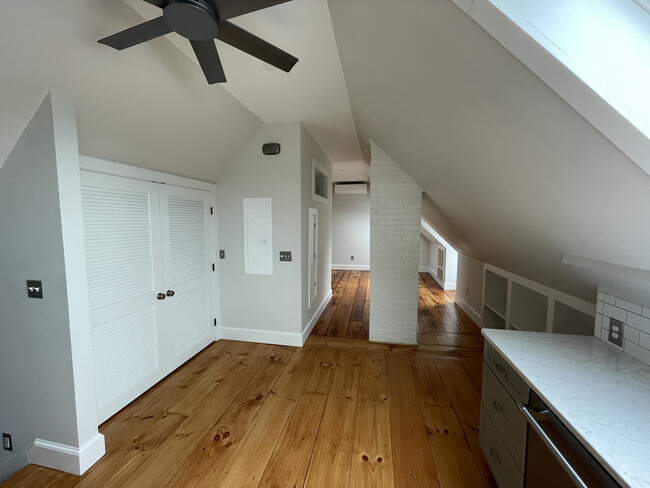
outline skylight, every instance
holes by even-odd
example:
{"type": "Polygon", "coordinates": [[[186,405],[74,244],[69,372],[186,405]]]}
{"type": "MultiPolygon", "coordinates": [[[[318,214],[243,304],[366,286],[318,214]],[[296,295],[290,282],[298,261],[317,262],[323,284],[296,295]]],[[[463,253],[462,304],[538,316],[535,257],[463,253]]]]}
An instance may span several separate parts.
{"type": "Polygon", "coordinates": [[[560,60],[647,136],[650,137],[650,14],[650,3],[646,0],[537,0],[533,2],[518,0],[492,0],[493,4],[518,23],[523,20],[528,24],[523,30],[533,29],[537,32],[536,39],[544,44],[553,54],[564,55],[560,60]],[[540,34],[546,39],[539,39],[540,34]],[[562,53],[552,52],[558,50],[562,53]]]}
{"type": "Polygon", "coordinates": [[[650,175],[650,0],[452,0],[551,87],[644,170],[650,175]],[[556,59],[549,58],[547,52],[556,59]]]}

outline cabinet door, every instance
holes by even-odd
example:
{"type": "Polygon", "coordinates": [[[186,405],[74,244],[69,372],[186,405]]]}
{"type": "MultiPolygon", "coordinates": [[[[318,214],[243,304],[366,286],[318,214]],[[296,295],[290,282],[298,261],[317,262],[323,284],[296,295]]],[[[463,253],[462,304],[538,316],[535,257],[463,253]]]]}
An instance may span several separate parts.
{"type": "Polygon", "coordinates": [[[164,358],[159,347],[159,340],[164,334],[164,300],[157,300],[157,294],[163,290],[162,265],[160,245],[159,201],[157,184],[112,176],[82,172],[82,201],[91,321],[91,329],[98,414],[101,423],[150,387],[164,375],[164,358]]]}
{"type": "Polygon", "coordinates": [[[162,247],[163,253],[165,292],[169,295],[166,301],[166,317],[172,340],[170,353],[175,359],[176,367],[211,343],[213,318],[210,295],[212,275],[212,235],[210,221],[210,192],[165,185],[160,185],[162,247]]]}

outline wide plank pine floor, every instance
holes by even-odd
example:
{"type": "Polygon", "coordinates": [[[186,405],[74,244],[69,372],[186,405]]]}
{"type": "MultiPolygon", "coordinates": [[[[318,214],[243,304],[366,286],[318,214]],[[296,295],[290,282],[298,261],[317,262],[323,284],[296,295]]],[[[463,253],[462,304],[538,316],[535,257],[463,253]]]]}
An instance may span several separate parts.
{"type": "Polygon", "coordinates": [[[476,488],[497,486],[478,445],[482,342],[477,328],[465,320],[448,295],[431,288],[426,276],[421,276],[420,346],[401,346],[371,343],[363,339],[348,338],[350,333],[362,335],[367,314],[367,280],[361,273],[337,275],[337,288],[345,285],[335,304],[325,311],[337,334],[310,336],[304,348],[265,345],[222,340],[213,344],[99,427],[106,439],[107,454],[81,478],[31,464],[2,484],[1,488],[18,487],[72,488],[77,487],[234,487],[327,487],[407,487],[476,488]],[[345,323],[346,336],[337,335],[345,323]]]}

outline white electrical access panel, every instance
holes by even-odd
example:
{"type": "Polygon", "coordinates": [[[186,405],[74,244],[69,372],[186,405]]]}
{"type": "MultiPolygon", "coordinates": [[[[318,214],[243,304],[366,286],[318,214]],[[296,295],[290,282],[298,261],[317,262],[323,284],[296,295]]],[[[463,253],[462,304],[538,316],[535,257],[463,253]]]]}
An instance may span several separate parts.
{"type": "Polygon", "coordinates": [[[244,225],[244,242],[245,274],[264,274],[269,275],[273,274],[273,263],[272,258],[273,254],[272,237],[272,203],[271,198],[244,198],[243,203],[244,225]]]}

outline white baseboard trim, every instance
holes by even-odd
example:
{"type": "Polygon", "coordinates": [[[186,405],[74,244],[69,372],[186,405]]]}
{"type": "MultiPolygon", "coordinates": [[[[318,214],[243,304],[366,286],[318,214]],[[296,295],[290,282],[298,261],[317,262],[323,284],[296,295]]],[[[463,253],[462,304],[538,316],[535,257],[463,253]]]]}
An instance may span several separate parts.
{"type": "Polygon", "coordinates": [[[454,302],[471,318],[474,323],[480,327],[482,327],[482,316],[465,301],[460,297],[456,294],[454,302]]]}
{"type": "Polygon", "coordinates": [[[221,327],[221,339],[270,344],[302,347],[302,339],[302,334],[285,332],[271,331],[256,329],[221,327]]]}
{"type": "Polygon", "coordinates": [[[331,267],[332,270],[352,270],[369,271],[369,265],[354,265],[336,264],[332,264],[331,267]]]}
{"type": "Polygon", "coordinates": [[[103,434],[97,433],[92,439],[80,447],[76,447],[48,441],[37,438],[32,447],[27,452],[29,461],[34,464],[66,472],[77,475],[81,475],[100,459],[105,453],[105,443],[103,434]]]}
{"type": "Polygon", "coordinates": [[[310,334],[324,310],[332,297],[332,290],[330,289],[328,293],[322,302],[305,327],[302,332],[302,342],[301,347],[305,343],[310,334]]]}
{"type": "Polygon", "coordinates": [[[419,272],[426,272],[431,273],[431,268],[423,266],[420,266],[419,268],[419,272]]]}
{"type": "Polygon", "coordinates": [[[456,282],[445,282],[444,285],[444,290],[456,290],[456,282]]]}
{"type": "Polygon", "coordinates": [[[33,446],[32,442],[21,449],[15,452],[11,456],[0,463],[0,483],[1,483],[30,463],[28,455],[28,450],[33,446]]]}

